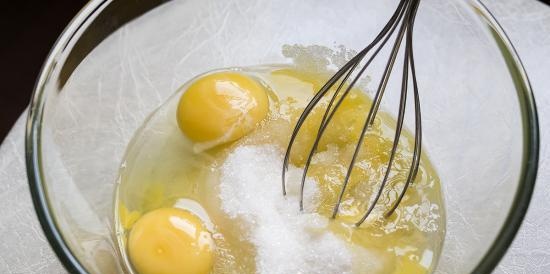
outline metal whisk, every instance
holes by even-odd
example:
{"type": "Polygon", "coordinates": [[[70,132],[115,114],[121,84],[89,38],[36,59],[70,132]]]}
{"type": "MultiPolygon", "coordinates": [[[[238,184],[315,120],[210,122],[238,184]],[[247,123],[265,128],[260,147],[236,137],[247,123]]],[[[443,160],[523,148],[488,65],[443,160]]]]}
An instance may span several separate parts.
{"type": "Polygon", "coordinates": [[[355,225],[360,226],[372,212],[382,194],[387,182],[395,156],[403,125],[404,120],[410,70],[412,79],[414,103],[415,123],[415,139],[411,165],[406,182],[399,196],[391,208],[385,213],[385,217],[389,217],[395,210],[402,200],[409,186],[415,178],[418,170],[421,152],[421,120],[420,105],[413,53],[413,27],[420,0],[401,0],[392,16],[380,32],[371,43],[348,62],[328,80],[307,105],[299,118],[291,136],[290,140],[284,159],[282,177],[282,185],[283,195],[286,195],[286,172],[288,168],[291,150],[302,125],[314,108],[321,100],[339,82],[328,104],[320,124],[318,132],[307,159],[301,181],[300,198],[300,210],[303,210],[304,185],[309,166],[318,146],[319,142],[336,111],[345,99],[347,95],[394,33],[397,28],[398,30],[394,43],[371,106],[352,157],[336,203],[333,210],[332,218],[336,218],[366,132],[373,123],[375,119],[391,73],[404,38],[405,38],[405,48],[403,62],[403,70],[400,99],[396,129],[391,152],[385,174],[374,199],[361,219],[355,225]],[[345,84],[364,59],[367,60],[349,83],[344,89],[345,84]],[[374,51],[367,59],[367,55],[374,49],[374,51]]]}

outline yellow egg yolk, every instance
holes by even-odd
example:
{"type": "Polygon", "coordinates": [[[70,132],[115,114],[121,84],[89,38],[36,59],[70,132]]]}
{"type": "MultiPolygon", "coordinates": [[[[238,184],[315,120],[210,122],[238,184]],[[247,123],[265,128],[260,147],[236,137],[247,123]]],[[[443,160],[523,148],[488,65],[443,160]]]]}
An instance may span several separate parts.
{"type": "Polygon", "coordinates": [[[128,250],[130,259],[136,271],[140,274],[209,274],[214,264],[214,242],[210,233],[198,217],[187,211],[174,208],[161,208],[150,212],[142,216],[134,225],[130,233],[128,241],[128,250]]]}
{"type": "Polygon", "coordinates": [[[255,80],[245,75],[234,72],[220,72],[211,74],[198,79],[189,86],[180,99],[177,111],[177,118],[178,124],[183,133],[194,142],[210,142],[212,146],[236,140],[253,130],[267,115],[269,108],[269,100],[264,87],[255,80]]]}

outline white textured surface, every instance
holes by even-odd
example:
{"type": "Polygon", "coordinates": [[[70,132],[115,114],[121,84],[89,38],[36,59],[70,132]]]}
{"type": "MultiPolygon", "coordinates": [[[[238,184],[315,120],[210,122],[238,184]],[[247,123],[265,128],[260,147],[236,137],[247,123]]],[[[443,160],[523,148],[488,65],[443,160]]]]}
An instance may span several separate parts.
{"type": "MultiPolygon", "coordinates": [[[[550,100],[550,25],[550,8],[533,0],[484,1],[504,27],[521,56],[530,77],[539,109],[541,132],[541,156],[538,182],[528,215],[513,245],[495,273],[547,273],[550,266],[550,213],[550,202],[546,197],[550,197],[550,187],[547,182],[550,178],[548,163],[550,152],[547,142],[550,132],[550,110],[547,106],[550,100]]],[[[63,273],[62,268],[49,247],[34,214],[26,182],[24,162],[24,118],[19,120],[0,148],[0,273],[63,273]]]]}

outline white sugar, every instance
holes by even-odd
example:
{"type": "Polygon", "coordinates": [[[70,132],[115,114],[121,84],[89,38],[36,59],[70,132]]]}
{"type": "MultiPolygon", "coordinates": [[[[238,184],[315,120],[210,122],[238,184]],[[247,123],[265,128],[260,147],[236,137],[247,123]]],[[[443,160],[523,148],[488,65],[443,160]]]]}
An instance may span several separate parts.
{"type": "Polygon", "coordinates": [[[256,263],[257,273],[266,274],[277,274],[304,273],[313,274],[320,273],[329,274],[352,273],[352,252],[349,244],[332,233],[327,229],[328,219],[313,212],[309,209],[314,208],[317,194],[316,182],[310,180],[306,181],[305,198],[304,204],[306,208],[305,212],[299,212],[298,205],[298,187],[301,170],[291,167],[289,171],[288,195],[285,199],[282,194],[281,186],[282,154],[276,147],[265,145],[237,147],[228,157],[222,167],[220,181],[220,194],[222,209],[230,218],[238,218],[244,222],[248,230],[243,236],[256,247],[256,263]]]}

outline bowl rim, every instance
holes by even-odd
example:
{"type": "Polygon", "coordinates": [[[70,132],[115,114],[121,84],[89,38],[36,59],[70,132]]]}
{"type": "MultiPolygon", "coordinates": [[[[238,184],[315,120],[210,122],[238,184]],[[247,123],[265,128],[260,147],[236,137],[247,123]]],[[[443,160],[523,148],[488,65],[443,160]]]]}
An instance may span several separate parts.
{"type": "MultiPolygon", "coordinates": [[[[522,63],[515,49],[504,30],[486,6],[479,0],[466,0],[485,21],[498,45],[516,86],[517,95],[522,114],[523,138],[523,153],[522,166],[517,189],[510,210],[502,228],[493,241],[492,245],[471,273],[489,273],[493,271],[508,249],[517,233],[526,214],[534,188],[537,174],[539,157],[539,125],[536,105],[530,82],[522,63]]],[[[71,250],[60,231],[59,227],[54,218],[47,194],[44,173],[41,165],[42,159],[40,136],[41,136],[43,114],[46,97],[44,87],[48,80],[50,74],[56,64],[56,58],[75,37],[78,31],[94,18],[94,13],[100,13],[103,8],[112,2],[112,0],[92,0],[82,8],[63,31],[50,51],[37,78],[30,103],[26,126],[25,141],[25,159],[28,182],[35,211],[48,242],[67,271],[71,273],[89,273],[71,250]]]]}

